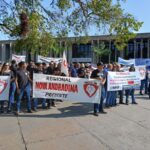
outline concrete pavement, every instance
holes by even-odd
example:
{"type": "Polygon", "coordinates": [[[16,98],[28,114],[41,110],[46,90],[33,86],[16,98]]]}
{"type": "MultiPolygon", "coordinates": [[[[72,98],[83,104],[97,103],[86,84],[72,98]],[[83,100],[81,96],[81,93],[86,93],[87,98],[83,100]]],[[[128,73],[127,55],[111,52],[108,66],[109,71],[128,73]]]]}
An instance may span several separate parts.
{"type": "Polygon", "coordinates": [[[113,108],[105,110],[109,113],[105,115],[99,115],[99,117],[92,116],[93,105],[89,104],[85,104],[75,103],[66,102],[58,103],[57,107],[49,110],[41,111],[31,114],[22,113],[19,117],[14,116],[5,114],[0,116],[0,150],[150,150],[150,101],[147,96],[137,97],[138,105],[134,105],[130,104],[129,106],[123,105],[113,108]]]}

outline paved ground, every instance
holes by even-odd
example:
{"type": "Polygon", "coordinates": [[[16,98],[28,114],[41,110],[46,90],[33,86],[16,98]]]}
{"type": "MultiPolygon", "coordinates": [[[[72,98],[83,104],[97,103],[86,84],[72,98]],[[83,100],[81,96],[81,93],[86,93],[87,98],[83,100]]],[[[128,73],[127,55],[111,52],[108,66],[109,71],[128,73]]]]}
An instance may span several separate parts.
{"type": "Polygon", "coordinates": [[[139,96],[137,102],[140,104],[127,106],[125,105],[121,105],[115,108],[107,109],[108,114],[95,117],[92,114],[93,105],[85,104],[73,103],[67,102],[59,103],[57,107],[47,111],[40,111],[36,113],[32,114],[27,114],[23,113],[21,116],[17,117],[10,115],[0,115],[0,150],[150,150],[150,100],[146,96],[141,99],[139,96]]]}

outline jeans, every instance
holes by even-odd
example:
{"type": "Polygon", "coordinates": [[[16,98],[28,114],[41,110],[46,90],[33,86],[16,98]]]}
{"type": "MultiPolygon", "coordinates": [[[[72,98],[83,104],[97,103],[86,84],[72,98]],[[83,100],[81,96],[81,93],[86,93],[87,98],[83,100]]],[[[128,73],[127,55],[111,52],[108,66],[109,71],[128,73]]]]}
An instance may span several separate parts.
{"type": "Polygon", "coordinates": [[[111,101],[112,91],[108,91],[107,93],[106,100],[106,106],[111,106],[111,101]]]}
{"type": "Polygon", "coordinates": [[[118,90],[119,96],[119,102],[120,104],[123,103],[123,90],[119,91],[118,90]]]}
{"type": "Polygon", "coordinates": [[[116,91],[112,91],[111,98],[111,106],[115,106],[117,104],[116,100],[117,96],[117,92],[116,91]]]}
{"type": "MultiPolygon", "coordinates": [[[[38,105],[38,100],[40,99],[36,98],[34,100],[34,108],[37,109],[38,105]]],[[[45,108],[46,106],[46,99],[42,99],[42,108],[45,108]]]]}
{"type": "Polygon", "coordinates": [[[148,89],[148,82],[145,78],[145,80],[141,80],[140,93],[142,93],[142,91],[144,88],[145,85],[145,95],[147,93],[148,89]]]}
{"type": "Polygon", "coordinates": [[[0,101],[0,111],[3,112],[4,110],[4,101],[0,101]]]}
{"type": "Polygon", "coordinates": [[[128,103],[129,94],[130,96],[131,94],[132,102],[133,103],[135,103],[134,91],[136,90],[133,89],[128,89],[130,90],[125,90],[126,98],[126,103],[128,103]]]}
{"type": "Polygon", "coordinates": [[[30,111],[31,109],[31,102],[30,98],[31,90],[31,86],[29,83],[26,87],[22,87],[20,90],[20,94],[18,95],[17,104],[17,111],[20,112],[20,108],[21,100],[23,96],[23,95],[26,91],[27,99],[27,110],[30,111]]]}
{"type": "Polygon", "coordinates": [[[11,110],[11,108],[14,103],[14,99],[16,88],[16,83],[14,82],[13,81],[10,85],[10,90],[9,97],[8,110],[11,110]]]}
{"type": "Polygon", "coordinates": [[[103,111],[103,104],[106,94],[105,93],[105,89],[106,88],[102,87],[101,91],[100,104],[96,103],[94,103],[94,113],[100,112],[103,111]]]}

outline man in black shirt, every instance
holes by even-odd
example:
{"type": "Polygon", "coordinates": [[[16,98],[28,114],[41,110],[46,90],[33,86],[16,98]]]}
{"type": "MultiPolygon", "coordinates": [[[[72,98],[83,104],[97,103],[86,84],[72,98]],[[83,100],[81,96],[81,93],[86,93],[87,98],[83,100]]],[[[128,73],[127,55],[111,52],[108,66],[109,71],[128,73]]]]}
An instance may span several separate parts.
{"type": "Polygon", "coordinates": [[[85,78],[85,69],[86,68],[82,67],[78,69],[77,74],[78,72],[78,77],[81,78],[85,78]]]}
{"type": "Polygon", "coordinates": [[[55,65],[54,67],[54,62],[50,62],[48,67],[47,70],[47,74],[52,75],[55,68],[54,69],[55,65]]]}
{"type": "Polygon", "coordinates": [[[19,64],[19,68],[16,74],[16,84],[18,97],[17,102],[17,111],[16,115],[18,115],[20,112],[20,106],[21,100],[23,96],[24,93],[26,93],[27,97],[27,107],[28,113],[31,113],[31,102],[30,98],[31,90],[31,84],[32,80],[30,79],[29,74],[26,69],[27,67],[25,62],[20,62],[19,64]]]}
{"type": "MultiPolygon", "coordinates": [[[[39,64],[38,62],[37,67],[34,71],[34,73],[40,74],[44,74],[45,69],[44,71],[43,66],[40,62],[39,64]]],[[[38,103],[39,98],[38,100],[38,98],[34,98],[34,111],[37,111],[38,103]]],[[[42,99],[42,108],[45,109],[46,107],[46,99],[42,99]]]]}
{"type": "Polygon", "coordinates": [[[100,104],[96,103],[94,105],[94,115],[97,116],[98,116],[99,111],[101,113],[107,113],[105,112],[104,111],[103,106],[103,102],[105,98],[105,90],[104,85],[106,81],[106,74],[104,72],[103,67],[103,63],[101,62],[97,64],[97,69],[92,72],[91,77],[91,78],[95,79],[100,80],[101,86],[101,91],[100,104]]]}

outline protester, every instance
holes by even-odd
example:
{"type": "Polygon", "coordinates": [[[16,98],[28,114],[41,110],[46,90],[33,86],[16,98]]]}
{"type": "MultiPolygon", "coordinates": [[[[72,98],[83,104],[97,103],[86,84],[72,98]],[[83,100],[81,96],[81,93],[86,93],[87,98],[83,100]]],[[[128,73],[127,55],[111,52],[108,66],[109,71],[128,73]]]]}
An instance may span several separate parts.
{"type": "Polygon", "coordinates": [[[22,98],[24,93],[26,93],[27,99],[27,111],[28,113],[32,113],[31,108],[31,101],[30,97],[31,93],[31,86],[32,80],[30,78],[29,72],[27,70],[27,66],[25,62],[21,62],[17,65],[19,65],[19,68],[16,75],[16,79],[17,95],[18,93],[17,100],[17,110],[16,115],[19,115],[20,111],[20,106],[22,98]]]}
{"type": "Polygon", "coordinates": [[[85,78],[86,77],[85,68],[84,64],[81,64],[81,67],[78,69],[77,74],[78,72],[78,77],[81,78],[85,78]]]}
{"type": "MultiPolygon", "coordinates": [[[[112,98],[113,92],[111,91],[107,91],[106,96],[106,101],[105,105],[107,108],[111,107],[113,102],[112,103],[113,99],[112,101],[113,96],[112,98]]],[[[113,65],[112,64],[108,64],[107,71],[106,72],[107,76],[105,77],[108,77],[108,71],[113,71],[113,65]]],[[[106,85],[105,83],[106,86],[106,90],[107,88],[107,78],[106,81],[106,85]]]]}
{"type": "Polygon", "coordinates": [[[143,89],[145,89],[145,94],[149,93],[148,92],[148,72],[146,72],[146,74],[145,79],[141,80],[140,93],[140,95],[143,95],[143,89]]]}
{"type": "MultiPolygon", "coordinates": [[[[124,104],[123,99],[123,90],[119,90],[121,91],[118,91],[119,95],[119,104],[124,104]]],[[[116,71],[119,72],[123,72],[123,70],[121,70],[121,68],[120,64],[117,64],[117,68],[116,71]]]]}
{"type": "Polygon", "coordinates": [[[48,68],[45,67],[44,69],[45,63],[43,66],[43,70],[47,70],[47,74],[52,75],[54,70],[54,62],[52,62],[54,61],[50,62],[48,68]]]}
{"type": "MultiPolygon", "coordinates": [[[[127,106],[128,104],[128,99],[130,94],[132,99],[132,104],[137,104],[136,100],[135,102],[134,90],[135,92],[134,87],[131,88],[126,90],[125,89],[126,101],[127,106]]],[[[135,72],[135,70],[134,66],[131,66],[129,70],[129,72],[135,72]]]]}
{"type": "Polygon", "coordinates": [[[97,69],[92,72],[91,77],[91,78],[99,80],[101,84],[101,91],[100,104],[96,103],[94,105],[94,115],[96,116],[100,115],[97,113],[105,113],[103,114],[107,113],[104,111],[103,104],[105,97],[105,92],[104,85],[106,81],[106,74],[104,73],[103,64],[104,63],[100,62],[97,64],[97,69]]]}
{"type": "Polygon", "coordinates": [[[69,70],[71,77],[78,77],[77,68],[76,69],[77,65],[75,64],[71,64],[70,68],[69,69],[69,70]]]}
{"type": "MultiPolygon", "coordinates": [[[[1,69],[0,74],[2,76],[11,76],[12,82],[14,79],[14,75],[11,73],[13,73],[10,69],[9,63],[4,63],[1,69]]],[[[4,103],[6,100],[5,99],[0,101],[1,106],[0,109],[0,113],[4,113],[4,103]]],[[[13,99],[11,96],[11,99],[9,99],[9,104],[8,108],[9,108],[13,100],[13,99]]],[[[12,94],[10,95],[12,96],[12,94]]]]}
{"type": "MultiPolygon", "coordinates": [[[[40,63],[39,62],[36,66],[38,67],[35,69],[34,68],[34,73],[40,74],[44,74],[44,72],[43,65],[40,63]]],[[[38,105],[38,101],[39,99],[38,98],[34,98],[34,106],[33,110],[36,111],[37,111],[38,105]]],[[[42,98],[44,99],[40,99],[42,100],[42,109],[46,109],[46,99],[42,98]]]]}
{"type": "MultiPolygon", "coordinates": [[[[1,69],[0,70],[0,75],[6,76],[10,76],[11,77],[10,84],[10,92],[7,111],[9,113],[13,110],[14,112],[15,104],[15,93],[17,90],[17,110],[16,114],[18,115],[19,114],[21,109],[20,110],[21,101],[23,97],[24,94],[26,94],[27,110],[30,113],[32,113],[31,108],[32,87],[33,77],[33,73],[42,74],[44,74],[56,76],[67,76],[63,73],[61,73],[61,63],[56,63],[52,60],[47,67],[47,63],[39,63],[35,64],[35,62],[31,61],[28,65],[24,62],[20,62],[17,67],[16,61],[12,60],[10,67],[8,63],[4,63],[1,69]]],[[[119,96],[119,103],[123,105],[123,94],[124,94],[123,90],[117,91],[107,91],[107,85],[108,71],[115,72],[121,72],[125,69],[122,69],[120,65],[116,63],[105,65],[101,62],[97,63],[97,68],[94,67],[94,64],[74,63],[70,65],[69,70],[70,76],[76,78],[84,78],[91,79],[89,78],[95,79],[100,81],[101,87],[101,92],[100,90],[101,95],[100,100],[100,104],[95,103],[94,106],[94,115],[97,116],[101,113],[106,113],[104,110],[104,101],[106,97],[106,101],[105,105],[108,109],[109,108],[113,106],[117,106],[117,96],[119,96]]],[[[49,108],[52,106],[56,107],[55,99],[47,99],[41,98],[43,99],[34,98],[33,101],[33,110],[37,112],[39,101],[40,99],[42,102],[42,109],[49,108]]],[[[125,92],[126,100],[126,104],[128,104],[129,98],[130,95],[132,99],[132,104],[137,104],[135,100],[134,92],[135,92],[134,88],[130,89],[126,89],[125,92]]],[[[3,101],[0,101],[0,112],[2,113],[4,112],[4,108],[5,100],[1,100],[3,101]]],[[[135,71],[135,70],[132,65],[129,70],[131,73],[131,71],[135,71]]],[[[145,83],[140,86],[142,87],[139,93],[143,94],[142,90],[145,83]]],[[[147,80],[147,75],[146,78],[147,80]]]]}

